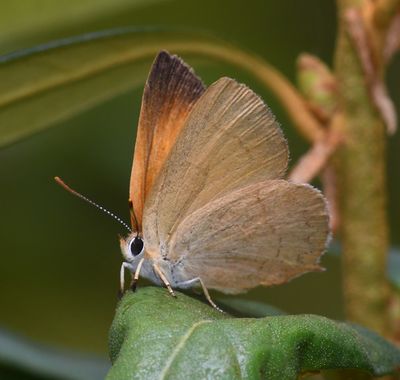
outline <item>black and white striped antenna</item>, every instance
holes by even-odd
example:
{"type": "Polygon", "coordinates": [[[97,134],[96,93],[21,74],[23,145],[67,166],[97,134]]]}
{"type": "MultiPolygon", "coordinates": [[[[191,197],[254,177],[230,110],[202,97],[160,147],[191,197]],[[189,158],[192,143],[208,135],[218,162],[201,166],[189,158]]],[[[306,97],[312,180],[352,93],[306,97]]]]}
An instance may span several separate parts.
{"type": "Polygon", "coordinates": [[[120,218],[113,213],[96,203],[85,196],[79,193],[73,189],[68,186],[62,179],[56,176],[54,178],[57,183],[66,190],[72,194],[94,206],[100,210],[107,214],[113,218],[121,224],[130,232],[132,232],[131,228],[120,218]]]}

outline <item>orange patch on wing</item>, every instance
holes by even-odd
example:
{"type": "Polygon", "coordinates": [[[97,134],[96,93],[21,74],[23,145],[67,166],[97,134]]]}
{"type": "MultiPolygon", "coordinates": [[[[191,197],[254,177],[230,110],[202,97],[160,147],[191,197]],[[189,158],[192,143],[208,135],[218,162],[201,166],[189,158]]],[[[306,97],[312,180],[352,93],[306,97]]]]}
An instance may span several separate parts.
{"type": "Polygon", "coordinates": [[[130,184],[131,219],[133,230],[141,232],[142,228],[142,219],[144,204],[147,196],[182,128],[193,106],[206,88],[201,81],[194,73],[181,59],[162,50],[158,55],[155,60],[146,83],[143,96],[136,140],[130,184]]]}

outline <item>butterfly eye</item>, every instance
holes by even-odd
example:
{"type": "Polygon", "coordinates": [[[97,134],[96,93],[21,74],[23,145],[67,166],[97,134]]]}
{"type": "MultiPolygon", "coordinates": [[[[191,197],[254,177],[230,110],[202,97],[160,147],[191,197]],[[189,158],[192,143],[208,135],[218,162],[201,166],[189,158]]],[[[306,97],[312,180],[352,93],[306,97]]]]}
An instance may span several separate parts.
{"type": "Polygon", "coordinates": [[[135,237],[135,238],[131,240],[130,245],[130,251],[134,257],[142,253],[144,248],[144,244],[143,240],[139,237],[135,237]]]}

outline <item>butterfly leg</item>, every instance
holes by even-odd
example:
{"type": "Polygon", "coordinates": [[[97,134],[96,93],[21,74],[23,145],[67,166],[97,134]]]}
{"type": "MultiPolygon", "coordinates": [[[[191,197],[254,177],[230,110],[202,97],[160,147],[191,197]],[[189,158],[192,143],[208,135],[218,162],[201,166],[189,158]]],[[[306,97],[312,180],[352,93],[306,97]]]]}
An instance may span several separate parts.
{"type": "Polygon", "coordinates": [[[167,288],[170,294],[174,297],[176,297],[176,296],[169,282],[162,271],[157,264],[153,264],[154,271],[155,271],[167,288]]]}
{"type": "Polygon", "coordinates": [[[138,264],[131,282],[130,288],[134,291],[136,290],[136,287],[139,277],[142,266],[145,259],[143,257],[139,262],[138,264]]]}
{"type": "Polygon", "coordinates": [[[123,262],[120,269],[120,284],[119,297],[122,297],[123,294],[125,289],[125,270],[127,267],[127,263],[125,262],[123,262]]]}
{"type": "Polygon", "coordinates": [[[200,277],[197,277],[190,280],[185,281],[177,284],[178,287],[182,287],[184,288],[192,286],[193,284],[200,283],[201,286],[204,294],[207,300],[212,307],[220,312],[224,313],[224,311],[217,306],[213,301],[204,283],[200,277]]]}

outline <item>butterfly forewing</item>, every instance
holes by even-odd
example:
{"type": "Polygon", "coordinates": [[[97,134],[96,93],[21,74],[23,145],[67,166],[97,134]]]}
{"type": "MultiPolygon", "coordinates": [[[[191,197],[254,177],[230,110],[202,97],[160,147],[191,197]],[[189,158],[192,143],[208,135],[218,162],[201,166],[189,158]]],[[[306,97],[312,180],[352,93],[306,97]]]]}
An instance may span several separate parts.
{"type": "Polygon", "coordinates": [[[300,185],[281,180],[270,180],[261,182],[239,189],[213,201],[189,215],[180,223],[170,242],[170,257],[172,262],[176,262],[177,272],[182,279],[201,277],[207,287],[230,293],[237,293],[259,285],[273,285],[283,283],[306,272],[321,270],[319,260],[326,247],[328,232],[328,218],[324,199],[319,191],[307,185],[300,185]]]}
{"type": "Polygon", "coordinates": [[[184,124],[190,111],[197,100],[204,91],[204,86],[201,81],[185,63],[179,58],[162,51],[155,59],[144,90],[137,134],[130,184],[130,197],[135,217],[132,218],[133,230],[141,230],[143,208],[146,197],[150,189],[184,124]]]}
{"type": "Polygon", "coordinates": [[[287,166],[288,156],[287,144],[274,117],[259,97],[246,87],[229,78],[222,78],[209,87],[195,104],[179,136],[146,201],[144,215],[144,233],[148,250],[166,255],[170,254],[168,241],[184,218],[209,202],[244,186],[269,179],[281,178],[284,174],[287,166]]]}

